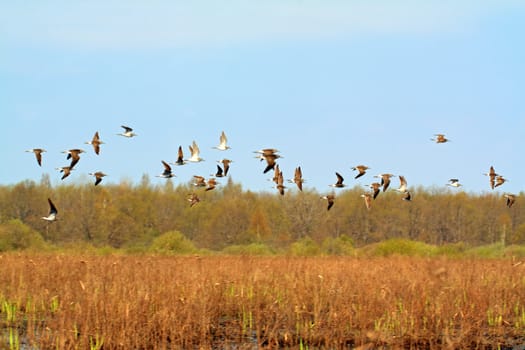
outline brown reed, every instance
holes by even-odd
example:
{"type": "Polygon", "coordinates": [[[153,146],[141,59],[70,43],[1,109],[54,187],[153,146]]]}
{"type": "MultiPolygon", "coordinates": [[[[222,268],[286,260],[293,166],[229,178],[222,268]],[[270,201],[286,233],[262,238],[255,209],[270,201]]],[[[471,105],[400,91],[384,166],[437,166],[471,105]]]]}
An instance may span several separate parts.
{"type": "Polygon", "coordinates": [[[508,260],[471,260],[403,257],[371,258],[322,257],[312,258],[270,257],[196,257],[29,255],[6,254],[0,257],[0,348],[85,349],[278,348],[286,347],[319,348],[385,348],[442,349],[479,348],[493,349],[525,342],[525,264],[516,264],[508,260]]]}

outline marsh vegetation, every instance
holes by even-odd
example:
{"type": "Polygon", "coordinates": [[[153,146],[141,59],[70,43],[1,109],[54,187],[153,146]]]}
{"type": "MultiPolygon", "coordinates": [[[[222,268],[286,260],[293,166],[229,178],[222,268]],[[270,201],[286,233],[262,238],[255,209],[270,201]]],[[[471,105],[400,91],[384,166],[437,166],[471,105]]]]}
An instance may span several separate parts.
{"type": "Polygon", "coordinates": [[[493,349],[525,342],[525,264],[507,259],[460,259],[407,257],[371,258],[329,257],[305,258],[281,257],[201,257],[109,256],[38,254],[28,255],[8,253],[0,256],[0,328],[2,347],[18,348],[22,341],[28,348],[135,349],[308,347],[313,348],[484,348],[493,349]]]}

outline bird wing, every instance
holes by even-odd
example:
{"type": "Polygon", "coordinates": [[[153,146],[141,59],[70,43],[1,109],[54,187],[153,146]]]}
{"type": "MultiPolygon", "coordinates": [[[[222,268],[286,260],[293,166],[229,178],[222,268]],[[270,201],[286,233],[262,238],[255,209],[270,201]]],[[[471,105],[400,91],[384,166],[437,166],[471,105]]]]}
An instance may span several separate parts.
{"type": "Polygon", "coordinates": [[[283,186],[284,181],[283,172],[281,171],[279,171],[279,173],[277,177],[277,185],[279,186],[283,186]]]}
{"type": "Polygon", "coordinates": [[[405,177],[400,175],[399,178],[400,182],[400,186],[399,191],[404,192],[406,192],[407,185],[407,181],[406,181],[405,177]]]}
{"type": "Polygon", "coordinates": [[[200,150],[196,142],[194,140],[193,143],[193,152],[198,156],[200,152],[200,150]]]}
{"type": "Polygon", "coordinates": [[[353,178],[356,179],[362,176],[366,173],[365,169],[361,166],[358,166],[353,169],[358,170],[358,174],[353,178]]]}
{"type": "Polygon", "coordinates": [[[53,215],[52,214],[56,215],[58,212],[53,202],[52,202],[50,198],[48,198],[49,207],[50,207],[49,215],[53,215]]]}
{"type": "Polygon", "coordinates": [[[171,172],[171,170],[172,170],[170,165],[166,162],[163,160],[161,161],[164,166],[165,170],[165,172],[171,172]]]}
{"type": "Polygon", "coordinates": [[[40,166],[41,166],[42,158],[42,156],[41,151],[37,150],[33,153],[35,153],[35,155],[37,162],[39,165],[40,166]]]}
{"type": "Polygon", "coordinates": [[[212,178],[208,179],[207,183],[208,187],[207,186],[206,191],[213,190],[216,186],[217,183],[215,178],[212,178]]]}
{"type": "Polygon", "coordinates": [[[365,194],[364,196],[365,206],[368,208],[366,209],[370,209],[371,205],[371,196],[369,194],[365,194]]]}
{"type": "Polygon", "coordinates": [[[217,164],[217,169],[216,176],[218,177],[222,177],[223,175],[223,170],[220,166],[220,165],[217,164]]]}
{"type": "Polygon", "coordinates": [[[226,159],[225,158],[222,162],[224,167],[224,175],[225,177],[228,173],[230,161],[226,159]]]}
{"type": "Polygon", "coordinates": [[[385,192],[389,186],[391,181],[389,176],[383,176],[382,179],[381,183],[383,187],[383,191],[385,192]]]}
{"type": "Polygon", "coordinates": [[[184,164],[183,153],[182,146],[179,146],[178,150],[177,159],[175,163],[178,165],[182,165],[184,164]]]}
{"type": "Polygon", "coordinates": [[[75,158],[74,156],[71,162],[70,167],[71,168],[73,168],[78,162],[80,158],[77,155],[75,158]]]}
{"type": "Polygon", "coordinates": [[[334,173],[336,174],[337,180],[337,184],[342,184],[344,180],[344,179],[338,172],[334,173]]]}
{"type": "Polygon", "coordinates": [[[268,164],[266,168],[264,169],[263,173],[265,174],[271,170],[274,169],[275,165],[275,163],[271,163],[273,164],[268,164]]]}
{"type": "Polygon", "coordinates": [[[295,169],[295,175],[294,177],[296,181],[301,181],[302,177],[302,171],[300,166],[295,169]]]}
{"type": "Polygon", "coordinates": [[[223,130],[220,137],[220,143],[222,146],[226,146],[227,142],[227,138],[225,133],[223,130]]]}
{"type": "Polygon", "coordinates": [[[275,161],[275,157],[267,156],[265,158],[267,162],[267,166],[263,172],[263,173],[267,173],[269,171],[273,169],[275,169],[276,162],[275,161]]]}

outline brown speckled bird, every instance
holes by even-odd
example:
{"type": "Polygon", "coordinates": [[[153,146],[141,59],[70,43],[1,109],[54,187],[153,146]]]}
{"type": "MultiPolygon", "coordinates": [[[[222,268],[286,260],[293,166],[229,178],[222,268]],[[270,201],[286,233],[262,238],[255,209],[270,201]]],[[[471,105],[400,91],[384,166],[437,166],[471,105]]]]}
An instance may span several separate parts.
{"type": "Polygon", "coordinates": [[[436,138],[432,138],[431,140],[436,142],[437,143],[445,143],[450,141],[450,140],[446,138],[444,134],[435,134],[436,138]]]}
{"type": "Polygon", "coordinates": [[[360,195],[362,196],[360,197],[364,198],[365,205],[368,210],[370,210],[371,206],[372,196],[373,195],[369,193],[365,193],[360,195]]]}
{"type": "Polygon", "coordinates": [[[327,210],[330,210],[334,204],[335,200],[335,194],[332,193],[321,197],[319,198],[327,200],[327,210]]]}
{"type": "Polygon", "coordinates": [[[108,175],[100,171],[98,171],[94,173],[90,173],[88,174],[94,176],[96,180],[95,181],[95,186],[99,184],[102,180],[103,176],[104,177],[108,175]]]}
{"type": "Polygon", "coordinates": [[[45,152],[46,152],[46,150],[41,148],[34,148],[32,149],[27,150],[24,152],[30,152],[34,153],[38,164],[40,167],[42,164],[42,153],[45,152]]]}
{"type": "Polygon", "coordinates": [[[94,135],[91,141],[86,142],[84,143],[89,144],[93,146],[94,151],[98,156],[100,152],[100,145],[103,144],[104,144],[104,142],[100,140],[98,130],[94,135]]]}
{"type": "Polygon", "coordinates": [[[352,170],[356,171],[357,169],[358,173],[354,178],[355,179],[356,179],[366,174],[366,170],[371,169],[367,166],[363,165],[358,165],[354,167],[352,167],[352,170]]]}
{"type": "Polygon", "coordinates": [[[344,178],[337,172],[334,174],[336,174],[337,180],[335,184],[332,184],[329,186],[337,188],[341,188],[347,186],[342,182],[344,182],[344,178]]]}
{"type": "Polygon", "coordinates": [[[514,204],[516,199],[516,195],[508,193],[509,194],[504,194],[504,196],[506,199],[506,206],[509,208],[511,208],[513,204],[514,204]]]}

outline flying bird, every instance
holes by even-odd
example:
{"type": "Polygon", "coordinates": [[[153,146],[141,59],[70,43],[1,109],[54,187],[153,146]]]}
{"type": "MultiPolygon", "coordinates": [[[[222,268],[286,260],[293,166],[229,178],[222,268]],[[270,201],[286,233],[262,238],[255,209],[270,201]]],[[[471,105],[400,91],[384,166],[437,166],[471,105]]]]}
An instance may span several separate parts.
{"type": "Polygon", "coordinates": [[[278,190],[281,196],[285,194],[285,189],[284,182],[283,173],[284,172],[280,171],[279,172],[276,183],[277,183],[276,187],[278,190]]]}
{"type": "Polygon", "coordinates": [[[495,179],[495,183],[494,187],[497,187],[503,184],[507,181],[509,181],[503,177],[504,176],[498,175],[495,179]]]}
{"type": "Polygon", "coordinates": [[[134,133],[132,128],[124,125],[121,125],[121,127],[125,130],[123,131],[125,132],[121,133],[116,134],[122,136],[129,138],[136,136],[138,136],[138,135],[134,133]]]}
{"type": "Polygon", "coordinates": [[[264,173],[266,173],[271,170],[274,169],[277,163],[276,164],[276,159],[280,157],[279,156],[275,154],[271,154],[273,155],[265,155],[263,156],[267,163],[267,165],[263,172],[264,173]]]}
{"type": "Polygon", "coordinates": [[[494,167],[492,165],[489,170],[489,171],[490,172],[483,174],[489,177],[489,181],[491,189],[494,189],[495,187],[495,180],[496,176],[499,176],[495,171],[494,167]]]}
{"type": "Polygon", "coordinates": [[[41,148],[34,148],[32,149],[27,150],[24,152],[30,152],[34,153],[38,164],[40,167],[42,164],[42,153],[45,152],[46,152],[46,150],[41,148]]]}
{"type": "Polygon", "coordinates": [[[75,170],[70,166],[66,166],[62,167],[56,168],[56,170],[60,170],[61,173],[63,173],[63,177],[62,175],[61,180],[63,180],[70,175],[72,170],[75,170]]]}
{"type": "Polygon", "coordinates": [[[164,172],[159,175],[155,175],[158,177],[166,178],[170,178],[175,176],[172,172],[172,170],[169,164],[163,160],[161,161],[164,167],[164,172]]]}
{"type": "Polygon", "coordinates": [[[344,179],[337,171],[336,173],[337,181],[335,184],[329,185],[332,187],[341,188],[346,186],[347,185],[343,184],[344,179]]]}
{"type": "Polygon", "coordinates": [[[385,192],[388,188],[390,184],[391,180],[391,177],[396,176],[392,174],[384,173],[386,174],[382,174],[374,176],[374,177],[379,178],[381,178],[381,186],[383,186],[383,192],[385,192]]]}
{"type": "Polygon", "coordinates": [[[183,152],[182,146],[179,146],[178,150],[178,154],[177,159],[174,164],[173,162],[172,164],[180,166],[186,164],[186,160],[185,162],[183,152]]]}
{"type": "Polygon", "coordinates": [[[77,164],[80,159],[80,155],[81,153],[85,153],[85,151],[81,149],[71,149],[69,150],[64,151],[61,153],[67,153],[67,157],[66,158],[67,160],[71,159],[70,168],[72,168],[77,164]]]}
{"type": "Polygon", "coordinates": [[[44,220],[52,222],[57,220],[57,216],[58,212],[55,206],[51,200],[52,199],[48,198],[48,202],[50,209],[49,208],[49,213],[47,217],[42,217],[44,220]]]}
{"type": "Polygon", "coordinates": [[[209,178],[207,182],[207,186],[205,190],[205,191],[209,191],[215,189],[216,185],[218,184],[215,178],[209,178]]]}
{"type": "Polygon", "coordinates": [[[511,208],[514,203],[516,199],[516,195],[512,194],[504,194],[504,196],[506,199],[506,206],[509,208],[511,208]]]}
{"type": "Polygon", "coordinates": [[[206,182],[204,176],[194,175],[195,182],[193,184],[194,186],[201,187],[206,187],[206,182]]]}
{"type": "Polygon", "coordinates": [[[449,180],[449,184],[448,182],[447,185],[453,187],[457,188],[463,185],[460,182],[459,184],[459,179],[454,178],[449,180]]]}
{"type": "Polygon", "coordinates": [[[194,193],[190,194],[189,194],[187,199],[190,203],[190,207],[192,207],[200,201],[199,197],[194,193]]]}
{"type": "Polygon", "coordinates": [[[265,174],[270,171],[270,170],[275,169],[275,165],[278,164],[274,161],[278,158],[276,154],[271,154],[273,155],[264,156],[264,157],[266,160],[266,167],[263,172],[265,174]]]}
{"type": "Polygon", "coordinates": [[[409,192],[407,190],[407,182],[404,176],[400,175],[399,174],[400,186],[396,191],[403,193],[409,192]]]}
{"type": "Polygon", "coordinates": [[[200,150],[196,142],[194,140],[189,147],[189,148],[191,156],[190,157],[187,161],[192,162],[200,162],[204,160],[200,156],[200,150]]]}
{"type": "Polygon", "coordinates": [[[431,139],[431,140],[436,142],[437,143],[445,143],[450,141],[450,140],[446,138],[444,134],[435,134],[436,137],[431,139]]]}
{"type": "Polygon", "coordinates": [[[223,151],[230,149],[232,148],[227,145],[228,138],[227,140],[227,138],[224,131],[223,130],[220,136],[220,142],[218,146],[214,146],[213,148],[223,151]]]}
{"type": "Polygon", "coordinates": [[[278,164],[276,164],[274,170],[274,174],[271,180],[277,185],[280,173],[280,169],[278,164]]]}
{"type": "Polygon", "coordinates": [[[279,150],[272,148],[265,148],[267,149],[263,149],[253,152],[259,154],[255,157],[261,160],[266,160],[267,164],[266,168],[264,169],[263,173],[266,173],[271,170],[275,168],[276,163],[276,159],[281,158],[282,158],[282,156],[278,154],[279,150]]]}
{"type": "Polygon", "coordinates": [[[406,191],[405,194],[405,196],[403,196],[402,200],[407,201],[411,201],[412,199],[411,193],[408,191],[406,191]]]}
{"type": "Polygon", "coordinates": [[[211,175],[219,178],[226,176],[224,174],[224,172],[221,166],[217,164],[217,172],[213,175],[211,175]]]}
{"type": "Polygon", "coordinates": [[[372,189],[373,196],[374,201],[378,195],[379,195],[381,187],[381,184],[377,182],[374,182],[367,186],[372,189]]]}
{"type": "Polygon", "coordinates": [[[363,165],[358,165],[354,167],[352,167],[352,170],[356,171],[357,169],[358,173],[354,178],[355,179],[356,179],[366,174],[366,170],[371,169],[367,166],[363,165]]]}
{"type": "Polygon", "coordinates": [[[288,182],[293,183],[295,183],[300,191],[302,191],[302,185],[305,181],[302,177],[302,171],[300,166],[296,168],[294,174],[294,178],[289,180],[288,181],[288,182]]]}
{"type": "Polygon", "coordinates": [[[265,148],[267,149],[263,149],[253,152],[259,154],[255,157],[261,160],[266,160],[267,164],[267,165],[263,173],[266,173],[271,170],[275,168],[276,163],[276,159],[283,157],[282,156],[276,153],[280,151],[276,150],[278,149],[269,148],[265,148]]]}
{"type": "Polygon", "coordinates": [[[228,175],[228,170],[229,172],[230,165],[233,161],[229,159],[222,159],[221,161],[217,161],[223,164],[223,175],[224,177],[228,175]]]}
{"type": "Polygon", "coordinates": [[[105,143],[99,139],[101,138],[99,136],[98,130],[94,135],[91,141],[86,142],[84,143],[89,144],[93,146],[94,152],[98,155],[99,155],[100,149],[100,145],[103,144],[105,143]]]}
{"type": "Polygon", "coordinates": [[[334,204],[335,198],[335,194],[332,193],[321,197],[319,198],[327,200],[328,205],[327,206],[327,210],[330,210],[334,204]]]}
{"type": "Polygon", "coordinates": [[[103,177],[107,176],[108,175],[100,171],[98,171],[94,173],[89,173],[89,175],[91,175],[95,177],[95,186],[96,186],[101,182],[103,177]]]}
{"type": "Polygon", "coordinates": [[[371,206],[372,196],[373,195],[369,193],[365,193],[360,195],[362,196],[360,197],[364,198],[365,205],[368,210],[370,210],[371,206]]]}

